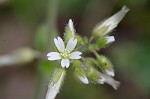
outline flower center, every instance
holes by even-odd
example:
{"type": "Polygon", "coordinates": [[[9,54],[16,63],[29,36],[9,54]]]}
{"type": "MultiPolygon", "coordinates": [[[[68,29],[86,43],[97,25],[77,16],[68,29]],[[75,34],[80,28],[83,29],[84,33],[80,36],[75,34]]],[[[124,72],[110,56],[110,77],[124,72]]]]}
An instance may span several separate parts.
{"type": "Polygon", "coordinates": [[[64,58],[68,58],[70,55],[70,53],[65,49],[60,55],[64,58]]]}

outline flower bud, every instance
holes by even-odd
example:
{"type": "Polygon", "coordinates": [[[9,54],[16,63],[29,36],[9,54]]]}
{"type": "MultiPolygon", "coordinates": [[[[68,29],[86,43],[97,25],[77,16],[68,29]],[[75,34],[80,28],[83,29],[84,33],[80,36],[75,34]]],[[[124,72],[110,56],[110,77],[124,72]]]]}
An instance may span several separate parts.
{"type": "Polygon", "coordinates": [[[103,77],[99,71],[94,68],[97,64],[97,62],[92,58],[85,58],[83,63],[84,67],[86,70],[86,74],[89,79],[92,83],[96,83],[103,84],[105,81],[104,77],[103,77]]]}
{"type": "Polygon", "coordinates": [[[118,23],[122,20],[125,15],[129,10],[126,6],[122,6],[124,7],[118,12],[109,18],[107,19],[103,22],[98,25],[94,28],[93,32],[95,36],[101,37],[105,36],[115,28],[117,27],[118,23]]]}
{"type": "Polygon", "coordinates": [[[54,99],[59,92],[60,89],[64,80],[66,72],[63,68],[56,68],[53,74],[52,74],[48,88],[47,95],[46,93],[46,98],[44,99],[54,99]]]}
{"type": "Polygon", "coordinates": [[[114,42],[115,40],[114,36],[109,36],[105,37],[106,40],[106,44],[108,44],[114,42]]]}
{"type": "MultiPolygon", "coordinates": [[[[56,68],[53,73],[51,77],[49,86],[53,86],[54,84],[58,82],[58,81],[62,75],[62,73],[65,73],[63,74],[64,76],[66,72],[65,71],[65,69],[61,68],[56,68]]],[[[62,77],[64,78],[65,76],[62,77]]]]}
{"type": "Polygon", "coordinates": [[[111,76],[115,76],[113,66],[111,62],[107,57],[100,55],[97,57],[98,64],[100,65],[98,65],[101,69],[102,67],[102,69],[107,75],[111,76]]]}
{"type": "Polygon", "coordinates": [[[66,27],[64,37],[66,42],[68,42],[70,38],[74,38],[75,32],[74,26],[72,20],[70,19],[67,26],[66,27]]]}
{"type": "Polygon", "coordinates": [[[102,76],[104,75],[100,75],[102,74],[94,68],[92,67],[88,67],[86,71],[86,73],[91,82],[95,83],[104,84],[105,80],[106,79],[102,76]]]}
{"type": "Polygon", "coordinates": [[[82,83],[87,84],[89,83],[88,78],[86,76],[85,70],[81,67],[83,67],[81,62],[79,60],[75,60],[73,66],[74,68],[75,66],[75,70],[74,74],[76,78],[82,82],[82,83]]]}
{"type": "Polygon", "coordinates": [[[97,43],[100,48],[104,48],[107,44],[114,42],[115,40],[114,36],[106,36],[108,37],[100,38],[97,40],[97,43]]]}
{"type": "Polygon", "coordinates": [[[87,78],[84,70],[82,69],[77,69],[77,71],[76,69],[74,73],[76,78],[82,82],[82,83],[87,84],[89,83],[88,78],[87,78]]]}

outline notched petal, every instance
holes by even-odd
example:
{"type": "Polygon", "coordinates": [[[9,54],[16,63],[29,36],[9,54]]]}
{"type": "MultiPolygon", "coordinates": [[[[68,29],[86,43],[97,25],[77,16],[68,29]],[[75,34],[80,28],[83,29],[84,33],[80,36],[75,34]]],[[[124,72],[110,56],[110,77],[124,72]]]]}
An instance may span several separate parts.
{"type": "Polygon", "coordinates": [[[61,55],[57,52],[51,52],[47,54],[48,58],[48,60],[57,60],[61,59],[61,55]]]}
{"type": "Polygon", "coordinates": [[[82,57],[80,56],[82,53],[78,51],[75,52],[73,52],[71,53],[69,58],[72,59],[80,59],[82,57]]]}
{"type": "Polygon", "coordinates": [[[65,58],[67,59],[62,59],[61,61],[61,65],[64,69],[64,67],[68,68],[70,64],[69,59],[65,58]]]}
{"type": "Polygon", "coordinates": [[[77,39],[71,38],[68,42],[66,48],[70,53],[75,47],[77,43],[77,39]]]}
{"type": "Polygon", "coordinates": [[[55,47],[56,46],[59,51],[59,52],[63,52],[64,48],[64,42],[63,41],[60,37],[56,38],[58,39],[54,38],[55,47]]]}

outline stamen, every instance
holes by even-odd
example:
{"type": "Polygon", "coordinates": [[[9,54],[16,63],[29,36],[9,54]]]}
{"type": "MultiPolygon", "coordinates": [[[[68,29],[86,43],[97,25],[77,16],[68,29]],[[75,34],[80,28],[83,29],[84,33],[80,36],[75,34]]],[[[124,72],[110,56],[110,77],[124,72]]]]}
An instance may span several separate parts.
{"type": "Polygon", "coordinates": [[[70,55],[69,51],[68,51],[65,49],[61,54],[62,57],[64,58],[68,58],[70,55]]]}

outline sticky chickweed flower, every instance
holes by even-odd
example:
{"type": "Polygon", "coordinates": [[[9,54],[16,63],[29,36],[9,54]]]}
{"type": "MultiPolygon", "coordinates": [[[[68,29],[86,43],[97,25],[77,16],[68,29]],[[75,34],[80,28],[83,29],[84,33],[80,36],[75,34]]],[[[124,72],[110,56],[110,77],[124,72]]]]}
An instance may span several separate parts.
{"type": "Polygon", "coordinates": [[[102,22],[95,27],[92,32],[90,38],[84,37],[86,39],[82,39],[81,35],[76,34],[74,26],[72,20],[70,19],[65,29],[64,38],[64,42],[61,37],[54,38],[54,42],[56,47],[58,51],[56,52],[51,52],[47,54],[48,60],[52,61],[56,60],[60,60],[62,68],[56,67],[55,71],[52,76],[50,82],[48,92],[46,98],[47,99],[54,99],[55,97],[58,93],[63,81],[65,77],[66,71],[67,70],[63,68],[68,68],[70,65],[70,59],[75,61],[71,61],[72,62],[72,66],[74,70],[74,74],[75,78],[84,84],[90,84],[88,83],[98,84],[102,84],[106,83],[113,87],[116,91],[121,83],[117,81],[113,78],[115,76],[114,67],[110,60],[105,56],[101,55],[99,55],[98,51],[102,48],[104,48],[111,43],[115,41],[115,40],[114,36],[109,36],[109,33],[115,28],[116,28],[119,23],[123,18],[125,15],[129,10],[125,5],[122,9],[111,17],[102,22]],[[97,57],[95,58],[89,57],[86,53],[92,53],[97,57]],[[82,56],[81,60],[81,56],[82,52],[86,56],[82,56]],[[77,39],[78,41],[78,46],[75,45],[77,45],[77,39]],[[75,49],[76,46],[76,50],[75,49]]]}
{"type": "Polygon", "coordinates": [[[56,46],[58,50],[58,52],[51,52],[47,54],[48,58],[48,60],[52,60],[50,61],[56,60],[60,60],[61,58],[61,65],[64,69],[66,67],[67,69],[70,65],[70,63],[69,59],[79,59],[82,57],[80,56],[82,53],[78,51],[73,52],[74,49],[77,43],[77,39],[71,38],[68,42],[66,48],[65,47],[64,41],[59,37],[57,38],[58,39],[54,38],[55,47],[56,46]]]}

